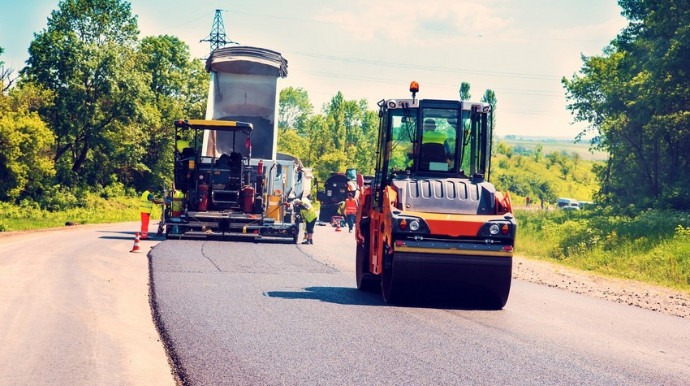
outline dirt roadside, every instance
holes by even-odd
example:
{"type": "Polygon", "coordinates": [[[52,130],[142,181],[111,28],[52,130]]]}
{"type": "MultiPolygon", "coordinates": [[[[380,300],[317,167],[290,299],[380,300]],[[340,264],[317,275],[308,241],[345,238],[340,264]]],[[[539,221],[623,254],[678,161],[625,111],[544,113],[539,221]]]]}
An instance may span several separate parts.
{"type": "Polygon", "coordinates": [[[538,284],[558,288],[572,292],[638,307],[685,318],[690,317],[690,294],[680,291],[630,280],[617,279],[578,270],[554,263],[530,259],[520,256],[514,256],[513,278],[538,284]]]}

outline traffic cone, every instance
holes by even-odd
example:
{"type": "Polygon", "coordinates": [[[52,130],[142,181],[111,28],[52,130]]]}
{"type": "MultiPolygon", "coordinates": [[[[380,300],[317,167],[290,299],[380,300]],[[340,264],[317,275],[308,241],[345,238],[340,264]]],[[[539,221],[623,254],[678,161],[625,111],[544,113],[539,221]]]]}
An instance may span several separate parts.
{"type": "Polygon", "coordinates": [[[336,221],[336,227],[335,231],[337,232],[341,232],[342,231],[340,225],[340,221],[338,221],[340,220],[336,221]]]}
{"type": "Polygon", "coordinates": [[[142,252],[140,251],[139,240],[140,242],[139,232],[136,232],[133,249],[129,252],[142,252]]]}

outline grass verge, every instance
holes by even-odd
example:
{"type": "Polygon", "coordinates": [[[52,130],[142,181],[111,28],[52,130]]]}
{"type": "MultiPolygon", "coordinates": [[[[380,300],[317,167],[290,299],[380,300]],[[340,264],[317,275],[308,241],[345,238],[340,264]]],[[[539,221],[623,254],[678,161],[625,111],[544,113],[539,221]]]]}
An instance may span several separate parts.
{"type": "Polygon", "coordinates": [[[590,211],[515,211],[519,222],[516,243],[516,252],[525,256],[552,261],[583,270],[595,272],[617,278],[630,279],[677,289],[690,292],[690,215],[682,212],[664,211],[646,211],[633,217],[617,215],[610,210],[599,209],[590,211]]]}
{"type": "MultiPolygon", "coordinates": [[[[64,226],[68,223],[81,225],[88,224],[109,223],[135,221],[139,221],[140,215],[138,204],[138,198],[124,197],[111,198],[107,200],[96,196],[91,196],[77,207],[56,211],[41,208],[38,204],[27,201],[24,201],[19,205],[0,202],[0,231],[15,231],[51,228],[64,226]]],[[[161,207],[155,204],[151,219],[158,219],[161,215],[161,207]]]]}

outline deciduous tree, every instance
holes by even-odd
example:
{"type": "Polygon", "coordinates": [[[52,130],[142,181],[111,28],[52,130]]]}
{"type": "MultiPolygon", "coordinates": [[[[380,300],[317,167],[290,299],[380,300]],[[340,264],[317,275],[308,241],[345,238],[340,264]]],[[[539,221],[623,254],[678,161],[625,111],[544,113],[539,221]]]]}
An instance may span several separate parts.
{"type": "Polygon", "coordinates": [[[123,138],[139,138],[142,142],[141,128],[133,125],[137,119],[146,114],[143,104],[147,96],[146,77],[141,72],[135,71],[137,60],[134,48],[138,33],[136,17],[131,14],[130,4],[119,0],[63,0],[48,19],[47,28],[36,34],[29,48],[29,59],[21,74],[31,81],[55,93],[55,104],[41,110],[41,115],[56,135],[54,158],[58,166],[61,181],[70,183],[105,184],[110,173],[118,165],[112,165],[110,157],[118,151],[123,138]]]}
{"type": "Polygon", "coordinates": [[[589,127],[580,136],[593,132],[597,135],[598,147],[609,153],[608,166],[598,169],[602,190],[599,197],[622,206],[690,208],[690,176],[684,172],[690,165],[690,27],[690,9],[686,0],[619,0],[624,14],[631,22],[605,50],[603,56],[583,57],[581,73],[563,81],[569,103],[568,107],[575,115],[575,120],[589,123],[589,127]]]}

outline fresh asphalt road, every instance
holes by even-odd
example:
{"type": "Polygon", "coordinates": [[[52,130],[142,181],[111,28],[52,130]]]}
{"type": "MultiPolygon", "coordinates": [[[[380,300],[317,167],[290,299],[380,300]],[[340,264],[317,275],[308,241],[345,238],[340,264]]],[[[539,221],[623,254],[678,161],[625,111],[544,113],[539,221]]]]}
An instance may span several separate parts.
{"type": "Polygon", "coordinates": [[[157,245],[150,253],[156,317],[183,383],[191,385],[609,385],[687,385],[690,379],[690,324],[688,320],[516,280],[507,305],[501,312],[442,306],[393,306],[384,303],[379,293],[358,292],[354,284],[354,236],[327,226],[316,228],[315,245],[302,245],[237,242],[167,240],[157,245]]]}

